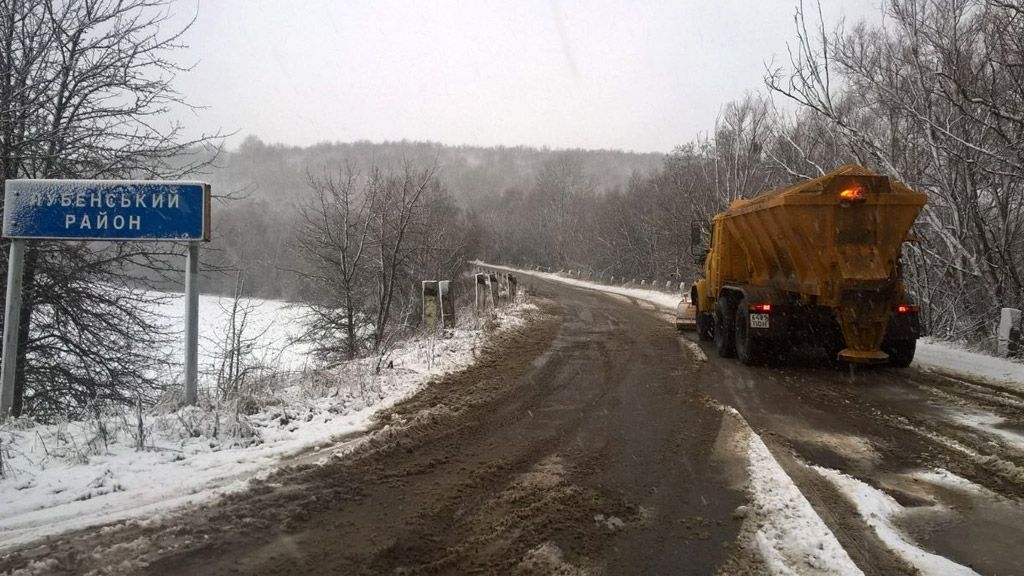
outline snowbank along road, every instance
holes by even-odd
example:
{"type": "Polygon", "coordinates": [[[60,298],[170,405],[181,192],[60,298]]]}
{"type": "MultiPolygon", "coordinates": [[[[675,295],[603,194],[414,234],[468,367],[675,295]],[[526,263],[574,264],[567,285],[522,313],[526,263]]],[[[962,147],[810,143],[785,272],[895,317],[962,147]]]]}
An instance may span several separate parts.
{"type": "Polygon", "coordinates": [[[356,454],[281,471],[247,491],[159,523],[118,526],[75,534],[17,552],[0,560],[0,570],[8,572],[166,574],[418,574],[426,573],[623,574],[795,573],[804,574],[1024,573],[1021,557],[1024,485],[1024,392],[1010,388],[910,370],[875,369],[852,375],[819,366],[812,353],[795,368],[750,368],[719,358],[673,330],[667,311],[641,300],[530,277],[523,279],[542,309],[529,326],[494,339],[474,366],[440,380],[389,411],[356,454]]]}

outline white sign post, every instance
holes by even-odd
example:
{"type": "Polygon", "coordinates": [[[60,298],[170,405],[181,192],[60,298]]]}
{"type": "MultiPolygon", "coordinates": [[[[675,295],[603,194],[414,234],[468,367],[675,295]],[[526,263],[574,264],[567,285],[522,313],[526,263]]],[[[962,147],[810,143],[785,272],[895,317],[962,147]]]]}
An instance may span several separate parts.
{"type": "Polygon", "coordinates": [[[3,237],[11,239],[0,373],[0,420],[6,419],[13,407],[22,293],[22,281],[26,243],[30,239],[109,241],[175,241],[188,243],[185,285],[185,402],[193,405],[197,400],[198,296],[199,244],[210,239],[210,185],[202,182],[177,181],[13,180],[6,180],[5,187],[3,237]]]}
{"type": "Polygon", "coordinates": [[[3,335],[2,358],[0,388],[0,421],[6,419],[14,403],[14,387],[16,371],[16,358],[18,343],[18,334],[20,322],[22,283],[25,248],[25,240],[15,239],[11,244],[9,263],[3,335]]]}
{"type": "Polygon", "coordinates": [[[186,321],[185,338],[185,404],[194,405],[197,400],[198,368],[198,318],[199,284],[198,280],[199,266],[199,242],[189,242],[188,247],[185,281],[185,317],[186,321]]]}

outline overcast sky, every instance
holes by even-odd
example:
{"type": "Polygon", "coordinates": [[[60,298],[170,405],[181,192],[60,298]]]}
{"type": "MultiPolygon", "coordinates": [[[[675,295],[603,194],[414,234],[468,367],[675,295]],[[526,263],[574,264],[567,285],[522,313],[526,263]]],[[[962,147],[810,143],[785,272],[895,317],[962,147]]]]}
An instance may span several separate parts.
{"type": "MultiPolygon", "coordinates": [[[[384,140],[428,140],[454,144],[605,148],[665,152],[710,128],[723,103],[761,88],[765,64],[774,56],[786,60],[786,42],[793,37],[793,14],[797,0],[736,0],[612,1],[530,0],[484,1],[200,0],[198,4],[185,0],[176,6],[179,21],[196,14],[197,22],[184,38],[190,48],[177,54],[182,63],[197,63],[195,70],[180,77],[176,85],[192,102],[209,108],[183,119],[192,130],[239,132],[228,144],[235,146],[249,133],[269,142],[305,145],[323,141],[384,140]]],[[[878,19],[879,0],[823,0],[826,21],[878,19]]]]}

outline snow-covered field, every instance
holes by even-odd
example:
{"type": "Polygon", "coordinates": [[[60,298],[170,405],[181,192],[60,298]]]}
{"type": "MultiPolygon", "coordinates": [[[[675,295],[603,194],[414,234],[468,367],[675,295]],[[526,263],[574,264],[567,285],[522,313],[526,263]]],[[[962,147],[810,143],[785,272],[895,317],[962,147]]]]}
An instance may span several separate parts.
{"type": "MultiPolygon", "coordinates": [[[[283,301],[258,299],[239,299],[240,308],[247,305],[252,309],[246,319],[245,335],[258,337],[255,347],[252,351],[250,360],[264,365],[273,366],[280,372],[302,371],[311,365],[307,345],[292,343],[303,332],[302,319],[306,308],[283,301]]],[[[233,299],[211,295],[201,295],[199,299],[199,352],[198,356],[199,386],[201,392],[208,392],[215,384],[216,374],[229,325],[233,299]]],[[[184,295],[180,294],[161,294],[162,299],[155,304],[153,309],[154,315],[163,322],[168,332],[176,333],[179,337],[173,341],[168,352],[172,360],[178,362],[163,379],[180,384],[183,380],[184,295]]]]}
{"type": "MultiPolygon", "coordinates": [[[[468,323],[442,337],[423,337],[402,343],[390,354],[391,367],[375,373],[375,358],[356,361],[328,371],[310,370],[304,348],[286,345],[301,329],[301,308],[274,301],[259,301],[251,318],[254,333],[261,334],[256,355],[277,367],[276,377],[260,390],[255,401],[222,405],[207,404],[201,407],[147,411],[141,415],[131,410],[106,413],[89,420],[43,425],[17,420],[0,425],[3,476],[0,480],[0,551],[60,532],[124,520],[149,521],[182,506],[201,503],[246,487],[252,479],[268,475],[283,459],[325,449],[324,458],[351,450],[360,439],[338,442],[338,437],[366,430],[376,413],[413,394],[433,377],[469,366],[485,334],[468,323]]],[[[226,324],[225,299],[204,296],[201,300],[201,373],[216,365],[216,350],[226,324]]],[[[499,331],[520,325],[531,304],[520,304],[496,313],[499,331]]],[[[167,303],[167,314],[180,316],[180,301],[167,303]]],[[[201,384],[213,385],[210,375],[201,384]]]]}

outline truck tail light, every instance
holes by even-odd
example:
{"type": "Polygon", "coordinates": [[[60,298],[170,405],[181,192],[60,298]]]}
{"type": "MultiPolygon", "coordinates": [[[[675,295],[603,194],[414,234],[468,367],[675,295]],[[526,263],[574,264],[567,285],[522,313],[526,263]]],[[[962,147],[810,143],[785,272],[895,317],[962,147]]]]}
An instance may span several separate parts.
{"type": "Polygon", "coordinates": [[[896,311],[900,314],[917,313],[920,311],[920,307],[916,305],[906,304],[901,304],[897,306],[896,311]]]}
{"type": "Polygon", "coordinates": [[[767,303],[757,303],[750,305],[749,309],[754,312],[765,313],[769,313],[771,310],[771,304],[767,303]]]}

